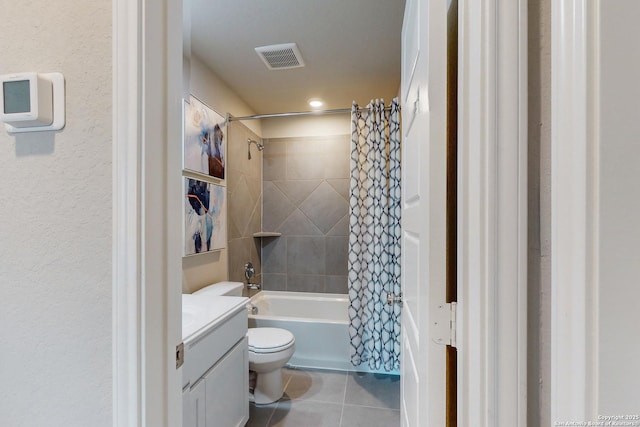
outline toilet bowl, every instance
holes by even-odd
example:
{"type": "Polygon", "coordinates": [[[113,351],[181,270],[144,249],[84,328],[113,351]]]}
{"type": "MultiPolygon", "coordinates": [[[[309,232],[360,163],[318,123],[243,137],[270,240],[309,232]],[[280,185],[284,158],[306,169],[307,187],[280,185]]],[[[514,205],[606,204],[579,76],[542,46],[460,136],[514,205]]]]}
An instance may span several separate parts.
{"type": "Polygon", "coordinates": [[[248,345],[249,369],[257,374],[253,395],[253,401],[257,404],[269,404],[278,401],[282,396],[284,392],[281,369],[293,355],[295,348],[295,339],[292,333],[284,329],[267,327],[249,329],[247,333],[248,345]]]}

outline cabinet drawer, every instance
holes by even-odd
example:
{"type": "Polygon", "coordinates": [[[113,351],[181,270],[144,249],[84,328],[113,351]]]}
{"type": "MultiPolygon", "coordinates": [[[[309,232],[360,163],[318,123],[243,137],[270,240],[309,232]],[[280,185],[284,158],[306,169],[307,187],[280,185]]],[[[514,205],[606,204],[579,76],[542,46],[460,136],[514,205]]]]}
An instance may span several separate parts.
{"type": "Polygon", "coordinates": [[[185,362],[183,368],[183,387],[189,384],[193,385],[226,353],[239,341],[245,337],[247,331],[248,319],[246,308],[242,307],[239,311],[233,314],[226,320],[219,322],[208,330],[202,333],[198,338],[185,343],[185,362]]]}

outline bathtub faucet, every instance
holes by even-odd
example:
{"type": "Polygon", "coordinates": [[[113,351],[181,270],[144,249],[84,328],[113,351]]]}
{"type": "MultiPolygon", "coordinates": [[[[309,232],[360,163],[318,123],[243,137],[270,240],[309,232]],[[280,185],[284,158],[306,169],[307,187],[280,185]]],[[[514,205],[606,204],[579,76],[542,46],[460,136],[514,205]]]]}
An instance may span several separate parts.
{"type": "Polygon", "coordinates": [[[251,262],[247,262],[244,267],[245,269],[245,273],[246,283],[247,289],[252,290],[260,290],[261,288],[261,284],[257,283],[251,283],[251,277],[255,276],[256,272],[254,267],[251,262]]]}
{"type": "Polygon", "coordinates": [[[260,290],[262,287],[260,283],[247,283],[247,289],[252,290],[260,290]]]}
{"type": "Polygon", "coordinates": [[[255,268],[251,262],[247,262],[244,267],[245,269],[245,278],[248,284],[250,283],[250,279],[256,274],[255,268]]]}

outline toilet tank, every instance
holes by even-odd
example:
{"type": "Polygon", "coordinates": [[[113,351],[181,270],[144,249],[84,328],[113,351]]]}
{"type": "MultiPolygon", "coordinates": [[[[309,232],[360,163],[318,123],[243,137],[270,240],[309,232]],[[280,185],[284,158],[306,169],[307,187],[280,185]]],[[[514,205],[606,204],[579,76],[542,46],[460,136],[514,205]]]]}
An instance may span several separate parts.
{"type": "Polygon", "coordinates": [[[195,295],[204,295],[219,296],[223,295],[230,296],[242,296],[243,286],[244,288],[244,283],[240,282],[236,282],[224,281],[225,282],[220,282],[209,285],[193,293],[195,295]]]}

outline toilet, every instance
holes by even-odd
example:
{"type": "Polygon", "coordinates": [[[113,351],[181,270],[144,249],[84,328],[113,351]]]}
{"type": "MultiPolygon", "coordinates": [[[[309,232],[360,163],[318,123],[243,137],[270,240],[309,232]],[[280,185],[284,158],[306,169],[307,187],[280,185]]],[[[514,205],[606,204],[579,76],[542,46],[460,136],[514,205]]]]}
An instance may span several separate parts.
{"type": "MultiPolygon", "coordinates": [[[[289,331],[281,328],[261,327],[259,328],[249,328],[247,333],[248,345],[249,370],[255,372],[255,383],[250,400],[259,405],[268,404],[278,401],[282,396],[284,391],[281,370],[295,352],[295,336],[289,331]]],[[[192,295],[217,295],[242,296],[242,290],[245,285],[241,282],[222,282],[204,287],[192,295]]]]}
{"type": "Polygon", "coordinates": [[[249,328],[247,333],[248,339],[249,369],[257,374],[253,395],[253,401],[257,404],[268,404],[278,401],[283,395],[283,388],[281,368],[286,364],[293,354],[295,349],[295,338],[291,332],[280,328],[263,327],[259,328],[249,328]]]}

